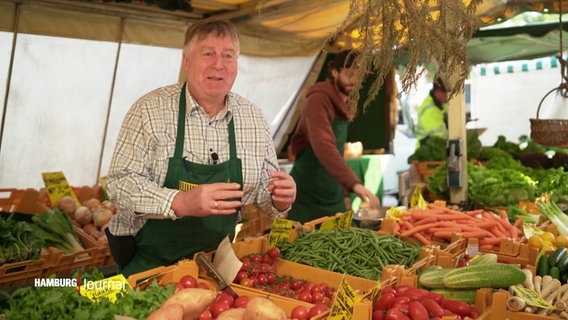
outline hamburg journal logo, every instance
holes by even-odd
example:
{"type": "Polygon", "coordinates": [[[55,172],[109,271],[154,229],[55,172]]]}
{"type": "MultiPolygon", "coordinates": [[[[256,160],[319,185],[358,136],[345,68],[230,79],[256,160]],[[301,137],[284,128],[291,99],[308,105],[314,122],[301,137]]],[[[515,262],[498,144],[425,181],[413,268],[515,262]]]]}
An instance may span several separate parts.
{"type": "Polygon", "coordinates": [[[78,294],[86,297],[94,301],[97,301],[104,297],[108,298],[112,302],[114,302],[122,297],[130,286],[122,274],[99,280],[92,280],[82,279],[79,273],[76,278],[34,278],[34,287],[73,287],[77,289],[78,294]]]}

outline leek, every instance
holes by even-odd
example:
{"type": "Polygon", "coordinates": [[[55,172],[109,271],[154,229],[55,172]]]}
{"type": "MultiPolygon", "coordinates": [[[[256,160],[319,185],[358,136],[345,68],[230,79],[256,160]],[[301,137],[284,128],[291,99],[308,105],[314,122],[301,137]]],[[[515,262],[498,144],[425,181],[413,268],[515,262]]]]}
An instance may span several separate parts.
{"type": "Polygon", "coordinates": [[[34,233],[39,237],[45,241],[46,246],[49,246],[57,248],[67,254],[85,250],[74,229],[71,221],[67,214],[57,208],[55,208],[32,217],[32,221],[34,222],[34,233]]]}
{"type": "Polygon", "coordinates": [[[549,201],[551,202],[546,202],[539,198],[536,202],[536,209],[540,212],[557,227],[559,234],[568,235],[568,216],[557,206],[555,202],[549,201]]]}

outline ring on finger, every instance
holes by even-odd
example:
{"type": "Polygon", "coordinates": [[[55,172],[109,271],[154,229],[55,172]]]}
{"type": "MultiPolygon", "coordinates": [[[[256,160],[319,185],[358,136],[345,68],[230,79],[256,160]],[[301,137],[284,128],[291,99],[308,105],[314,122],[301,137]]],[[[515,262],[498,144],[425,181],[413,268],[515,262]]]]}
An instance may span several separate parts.
{"type": "Polygon", "coordinates": [[[215,209],[218,209],[218,202],[216,201],[215,200],[214,205],[215,209]]]}

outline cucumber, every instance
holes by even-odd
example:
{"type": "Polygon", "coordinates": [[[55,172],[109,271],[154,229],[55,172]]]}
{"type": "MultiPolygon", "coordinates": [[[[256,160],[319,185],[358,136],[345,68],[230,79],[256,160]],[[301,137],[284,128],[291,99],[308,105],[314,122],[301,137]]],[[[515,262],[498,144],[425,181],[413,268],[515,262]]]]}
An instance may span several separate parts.
{"type": "Polygon", "coordinates": [[[488,264],[472,265],[460,268],[452,269],[444,275],[442,280],[446,288],[463,289],[494,288],[507,288],[510,286],[523,283],[526,279],[526,275],[525,272],[516,266],[502,263],[497,263],[493,264],[488,264]]]}
{"type": "Polygon", "coordinates": [[[550,257],[546,254],[542,254],[538,260],[537,267],[537,275],[541,276],[541,277],[549,274],[550,268],[550,257]]]}
{"type": "Polygon", "coordinates": [[[554,266],[552,266],[549,271],[549,275],[554,279],[560,279],[560,273],[558,267],[554,266]]]}
{"type": "Polygon", "coordinates": [[[556,265],[558,268],[561,274],[568,272],[568,255],[564,255],[561,259],[559,263],[556,265]]]}
{"type": "Polygon", "coordinates": [[[567,249],[564,247],[558,247],[558,248],[554,250],[554,251],[550,257],[550,265],[553,266],[557,266],[561,259],[566,255],[567,249]]]}
{"type": "Polygon", "coordinates": [[[476,293],[477,289],[457,289],[438,288],[429,290],[430,292],[442,294],[446,300],[460,300],[465,302],[469,304],[475,304],[476,300],[476,293]]]}
{"type": "Polygon", "coordinates": [[[486,253],[481,255],[473,257],[469,262],[468,260],[468,265],[484,264],[491,263],[497,263],[498,258],[497,254],[493,253],[486,253]]]}
{"type": "Polygon", "coordinates": [[[443,268],[439,266],[430,266],[420,274],[418,279],[418,283],[422,286],[429,289],[438,288],[445,288],[443,281],[443,276],[453,269],[443,268]]]}

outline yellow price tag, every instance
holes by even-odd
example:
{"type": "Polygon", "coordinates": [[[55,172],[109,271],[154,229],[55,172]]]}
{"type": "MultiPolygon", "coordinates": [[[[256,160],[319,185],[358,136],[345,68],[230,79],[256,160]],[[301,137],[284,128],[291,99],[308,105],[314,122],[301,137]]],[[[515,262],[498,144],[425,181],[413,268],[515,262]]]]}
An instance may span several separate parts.
{"type": "Polygon", "coordinates": [[[328,318],[330,320],[343,320],[352,319],[353,315],[353,308],[355,304],[362,300],[357,294],[354,289],[350,286],[344,276],[339,287],[335,298],[331,307],[330,314],[328,318]]]}
{"type": "Polygon", "coordinates": [[[42,177],[46,188],[48,193],[49,198],[54,208],[62,197],[66,196],[70,196],[76,199],[77,198],[65,177],[62,171],[57,172],[46,172],[42,173],[42,177]]]}
{"type": "Polygon", "coordinates": [[[527,240],[528,239],[533,235],[540,236],[545,232],[542,230],[537,228],[532,224],[526,223],[522,223],[522,228],[524,236],[527,240]]]}
{"type": "Polygon", "coordinates": [[[516,294],[518,296],[524,300],[529,305],[538,307],[543,308],[552,309],[556,309],[556,307],[552,305],[547,301],[540,296],[535,290],[526,288],[517,285],[511,287],[516,294]]]}
{"type": "Polygon", "coordinates": [[[427,203],[424,199],[420,189],[418,185],[414,191],[411,200],[411,208],[414,208],[427,209],[428,204],[427,203]]]}
{"type": "Polygon", "coordinates": [[[268,238],[268,245],[267,243],[268,248],[279,247],[288,242],[294,223],[294,221],[285,219],[274,219],[268,238]]]}
{"type": "Polygon", "coordinates": [[[351,227],[352,223],[353,211],[351,210],[344,213],[338,214],[322,223],[319,230],[322,231],[326,231],[338,228],[347,228],[351,227]]]}
{"type": "Polygon", "coordinates": [[[126,279],[122,274],[119,274],[114,276],[100,280],[96,281],[84,281],[79,290],[80,295],[84,296],[94,302],[97,302],[106,297],[110,301],[114,303],[127,293],[129,288],[131,289],[130,285],[126,279]]]}
{"type": "Polygon", "coordinates": [[[373,304],[374,305],[378,300],[380,296],[382,289],[382,284],[380,280],[378,281],[377,281],[375,286],[372,290],[371,295],[371,300],[373,304]]]}
{"type": "Polygon", "coordinates": [[[388,210],[387,215],[390,218],[399,221],[401,221],[403,216],[409,214],[409,212],[400,208],[396,207],[393,207],[388,210]]]}

